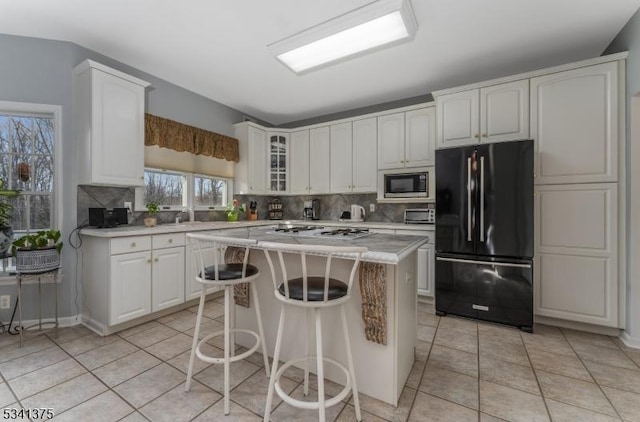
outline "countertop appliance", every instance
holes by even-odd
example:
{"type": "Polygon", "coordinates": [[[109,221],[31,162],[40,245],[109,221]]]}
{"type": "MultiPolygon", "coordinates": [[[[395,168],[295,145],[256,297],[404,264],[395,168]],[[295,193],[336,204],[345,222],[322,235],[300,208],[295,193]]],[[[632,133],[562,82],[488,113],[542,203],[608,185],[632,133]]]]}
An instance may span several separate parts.
{"type": "Polygon", "coordinates": [[[532,331],[533,317],[533,140],[524,140],[436,150],[436,311],[438,315],[453,314],[513,325],[525,331],[532,331]]]}
{"type": "Polygon", "coordinates": [[[435,224],[435,207],[431,207],[427,208],[422,208],[406,209],[404,213],[404,220],[405,224],[435,224]]]}
{"type": "Polygon", "coordinates": [[[127,208],[115,208],[111,209],[101,208],[89,208],[89,226],[92,226],[100,228],[111,228],[120,225],[128,224],[127,214],[128,210],[127,208]]]}
{"type": "Polygon", "coordinates": [[[303,216],[303,220],[320,220],[320,201],[317,199],[312,199],[310,200],[304,201],[303,216]]]}
{"type": "Polygon", "coordinates": [[[363,221],[365,216],[365,211],[364,207],[356,204],[352,204],[350,208],[350,217],[351,221],[363,221]]]}

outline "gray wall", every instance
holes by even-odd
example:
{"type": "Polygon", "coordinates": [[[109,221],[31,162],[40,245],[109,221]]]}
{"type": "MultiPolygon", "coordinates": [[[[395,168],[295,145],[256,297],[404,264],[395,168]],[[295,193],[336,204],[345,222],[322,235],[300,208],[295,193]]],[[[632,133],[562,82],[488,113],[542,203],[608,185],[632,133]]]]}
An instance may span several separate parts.
{"type": "Polygon", "coordinates": [[[640,93],[640,9],[632,17],[621,31],[607,48],[603,54],[611,54],[624,51],[629,52],[626,64],[626,137],[626,201],[627,211],[626,215],[627,235],[626,241],[627,259],[626,302],[626,333],[640,343],[640,258],[637,246],[640,241],[640,222],[638,218],[638,208],[632,208],[632,204],[638,201],[638,195],[640,191],[640,179],[638,175],[639,169],[631,167],[634,160],[637,167],[639,160],[631,158],[638,153],[639,139],[632,139],[631,132],[632,112],[636,116],[640,114],[638,107],[632,109],[632,98],[640,93]]]}
{"type": "MultiPolygon", "coordinates": [[[[233,124],[243,120],[245,114],[210,100],[153,76],[72,43],[6,35],[0,33],[0,100],[9,101],[53,104],[62,106],[62,145],[63,163],[62,186],[62,230],[65,241],[77,223],[77,175],[76,152],[72,135],[71,103],[72,99],[72,68],[86,59],[91,59],[150,82],[152,87],[147,88],[146,112],[223,134],[234,136],[233,124]]],[[[78,298],[76,289],[77,253],[66,241],[61,258],[65,279],[59,287],[59,316],[78,315],[78,298]]],[[[37,317],[37,289],[28,288],[24,292],[23,307],[25,319],[37,317]]],[[[15,302],[15,287],[0,287],[0,294],[10,294],[15,302]]],[[[3,310],[0,314],[0,321],[8,321],[10,313],[3,310]]],[[[50,312],[52,308],[46,308],[44,312],[50,312]]]]}

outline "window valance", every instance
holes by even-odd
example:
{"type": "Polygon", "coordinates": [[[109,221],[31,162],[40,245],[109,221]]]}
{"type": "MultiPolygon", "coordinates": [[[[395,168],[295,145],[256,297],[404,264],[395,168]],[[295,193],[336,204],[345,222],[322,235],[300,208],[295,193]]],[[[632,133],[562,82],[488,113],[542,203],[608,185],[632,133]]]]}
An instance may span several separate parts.
{"type": "Polygon", "coordinates": [[[179,152],[188,152],[198,155],[209,156],[235,162],[239,161],[238,139],[205,130],[160,117],[149,114],[145,114],[145,145],[150,146],[154,145],[165,148],[169,148],[179,152]]]}

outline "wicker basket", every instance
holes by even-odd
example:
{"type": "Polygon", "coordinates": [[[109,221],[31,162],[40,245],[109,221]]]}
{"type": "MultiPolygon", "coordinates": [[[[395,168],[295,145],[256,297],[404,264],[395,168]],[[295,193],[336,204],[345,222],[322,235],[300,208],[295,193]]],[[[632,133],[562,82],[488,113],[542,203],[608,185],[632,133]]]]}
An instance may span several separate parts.
{"type": "Polygon", "coordinates": [[[55,246],[52,247],[32,250],[26,249],[18,249],[16,252],[16,271],[19,273],[29,274],[30,273],[40,273],[54,270],[60,267],[60,255],[55,246]]]}

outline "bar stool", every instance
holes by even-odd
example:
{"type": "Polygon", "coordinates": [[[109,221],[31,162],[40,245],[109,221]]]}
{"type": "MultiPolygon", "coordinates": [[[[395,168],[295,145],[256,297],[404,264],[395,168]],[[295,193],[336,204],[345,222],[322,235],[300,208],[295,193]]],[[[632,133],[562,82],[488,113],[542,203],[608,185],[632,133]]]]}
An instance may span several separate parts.
{"type": "MultiPolygon", "coordinates": [[[[283,303],[280,316],[264,418],[265,422],[269,421],[274,390],[287,403],[292,406],[305,409],[319,409],[319,421],[325,421],[325,409],[342,401],[352,390],[357,421],[361,421],[361,417],[358,394],[344,304],[350,300],[353,282],[363,253],[367,251],[366,247],[305,245],[264,242],[260,244],[264,250],[272,275],[275,297],[283,303]],[[278,369],[279,358],[283,335],[287,306],[305,307],[308,325],[311,317],[315,320],[316,348],[316,355],[310,355],[310,337],[307,333],[304,357],[291,360],[278,369]],[[347,367],[333,359],[323,356],[322,327],[322,309],[339,306],[347,356],[347,367]],[[295,364],[304,361],[304,395],[308,396],[309,374],[309,359],[316,359],[318,386],[318,401],[303,401],[292,398],[280,386],[280,378],[286,369],[295,364]],[[330,400],[325,400],[324,377],[324,361],[330,362],[342,370],[346,377],[345,388],[330,400]],[[334,257],[352,259],[353,263],[347,283],[332,277],[331,263],[334,257]],[[308,255],[321,255],[325,260],[324,275],[307,275],[307,259],[308,255]],[[284,254],[295,254],[300,256],[302,276],[289,279],[284,254]],[[278,281],[270,252],[277,253],[282,279],[278,281]]],[[[297,262],[292,257],[288,262],[297,262]]]]}
{"type": "Polygon", "coordinates": [[[215,364],[224,363],[224,414],[229,415],[229,375],[230,363],[241,360],[252,354],[261,346],[265,365],[266,377],[270,375],[266,345],[258,297],[254,282],[259,275],[258,268],[248,263],[249,248],[258,244],[255,240],[242,239],[191,233],[187,233],[187,238],[196,258],[198,271],[195,279],[202,284],[202,288],[196,322],[186,383],[184,391],[189,391],[193,372],[194,360],[196,356],[202,361],[215,364]],[[242,283],[250,283],[256,312],[259,333],[250,330],[233,328],[231,322],[233,316],[232,310],[233,286],[242,283]],[[224,286],[224,329],[206,336],[198,341],[207,288],[213,285],[224,286]],[[239,332],[249,334],[256,338],[255,345],[243,353],[236,356],[232,349],[231,336],[239,332]],[[243,263],[220,263],[218,251],[225,246],[245,247],[243,263]],[[205,355],[201,350],[201,346],[207,341],[224,333],[224,358],[218,358],[205,355]],[[213,265],[205,266],[204,248],[213,246],[213,265]]]}

